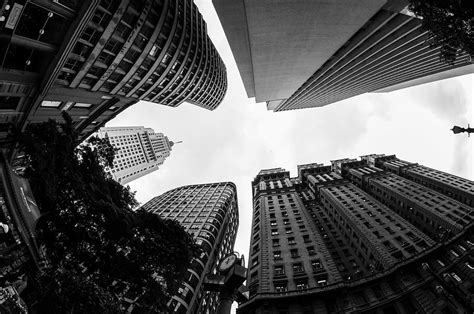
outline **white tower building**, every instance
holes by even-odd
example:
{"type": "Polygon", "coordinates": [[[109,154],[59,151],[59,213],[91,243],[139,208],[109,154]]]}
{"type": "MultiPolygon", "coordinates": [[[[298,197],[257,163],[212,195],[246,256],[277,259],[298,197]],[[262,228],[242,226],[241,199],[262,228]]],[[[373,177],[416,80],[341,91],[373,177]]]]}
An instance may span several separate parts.
{"type": "Polygon", "coordinates": [[[152,172],[158,169],[158,166],[162,165],[165,159],[169,157],[174,143],[161,133],[157,133],[152,129],[139,126],[133,127],[103,127],[98,131],[97,136],[101,138],[108,138],[113,147],[117,149],[114,160],[112,169],[107,169],[115,180],[122,184],[128,183],[144,175],[152,172]]]}

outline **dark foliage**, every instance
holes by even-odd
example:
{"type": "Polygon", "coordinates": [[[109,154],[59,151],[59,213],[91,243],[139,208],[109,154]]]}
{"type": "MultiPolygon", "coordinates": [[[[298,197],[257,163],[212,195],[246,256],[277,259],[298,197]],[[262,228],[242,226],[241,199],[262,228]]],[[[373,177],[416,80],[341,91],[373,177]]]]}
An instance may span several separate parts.
{"type": "Polygon", "coordinates": [[[42,304],[55,303],[59,313],[102,313],[103,308],[116,309],[115,295],[122,293],[111,288],[115,282],[125,283],[129,290],[142,294],[148,308],[154,311],[164,310],[169,297],[175,291],[187,268],[189,262],[198,250],[191,236],[176,222],[162,219],[158,216],[148,212],[131,210],[138,205],[132,192],[115,181],[104,171],[104,167],[112,167],[114,150],[107,139],[91,138],[83,145],[78,145],[77,136],[72,127],[72,120],[65,114],[65,123],[60,124],[51,120],[45,123],[31,126],[23,133],[16,133],[17,141],[27,156],[27,168],[25,174],[29,179],[42,215],[37,226],[38,237],[46,253],[50,265],[38,283],[42,291],[38,309],[41,313],[42,304]],[[90,295],[90,289],[97,290],[97,295],[90,295]],[[76,302],[70,302],[73,297],[76,302]]]}
{"type": "Polygon", "coordinates": [[[35,309],[40,313],[100,313],[109,314],[120,313],[120,303],[118,298],[112,293],[102,288],[95,283],[83,275],[63,270],[50,271],[40,276],[39,281],[40,285],[43,289],[39,291],[39,302],[35,309]]]}
{"type": "Polygon", "coordinates": [[[468,54],[473,58],[474,56],[474,2],[471,0],[410,0],[410,4],[409,9],[418,16],[423,18],[422,24],[424,30],[428,31],[428,41],[431,47],[440,47],[440,58],[443,62],[454,64],[459,53],[464,52],[468,54]]]}

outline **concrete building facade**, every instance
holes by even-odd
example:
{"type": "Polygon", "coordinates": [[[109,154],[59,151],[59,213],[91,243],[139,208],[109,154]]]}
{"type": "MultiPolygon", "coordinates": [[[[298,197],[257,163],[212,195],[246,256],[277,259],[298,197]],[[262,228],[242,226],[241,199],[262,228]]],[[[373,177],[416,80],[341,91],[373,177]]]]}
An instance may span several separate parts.
{"type": "Polygon", "coordinates": [[[107,170],[118,183],[126,184],[151,172],[158,170],[160,165],[162,165],[166,158],[169,157],[174,143],[161,133],[156,133],[152,128],[136,127],[102,127],[97,133],[98,138],[107,138],[116,151],[114,157],[113,168],[107,170]]]}
{"type": "Polygon", "coordinates": [[[218,261],[225,256],[233,251],[239,222],[239,218],[236,186],[231,182],[218,183],[193,185],[176,188],[154,198],[142,206],[143,209],[156,213],[161,217],[178,221],[189,233],[193,234],[197,244],[202,248],[202,254],[197,258],[193,260],[187,274],[187,278],[181,285],[177,294],[169,301],[169,312],[174,313],[216,313],[218,297],[216,292],[204,291],[202,287],[205,275],[209,273],[216,273],[218,261]]]}
{"type": "Polygon", "coordinates": [[[216,9],[237,63],[248,97],[255,97],[256,102],[267,102],[268,110],[281,111],[323,106],[367,92],[384,92],[450,77],[474,72],[474,68],[467,54],[460,55],[453,66],[439,62],[439,49],[430,49],[426,43],[427,33],[421,29],[421,20],[409,14],[406,8],[409,2],[402,0],[326,1],[294,1],[286,2],[237,0],[212,0],[216,9]]]}
{"type": "MultiPolygon", "coordinates": [[[[247,282],[251,299],[239,306],[238,313],[428,313],[439,312],[456,313],[472,310],[474,303],[474,263],[472,255],[474,248],[473,228],[474,208],[462,202],[409,179],[373,165],[385,162],[403,163],[393,155],[366,155],[359,159],[344,159],[332,161],[330,166],[315,163],[298,166],[298,177],[290,177],[289,172],[281,168],[262,170],[252,182],[254,207],[247,282]]],[[[460,181],[470,186],[458,185],[458,194],[468,193],[474,182],[464,179],[460,181]]]]}
{"type": "Polygon", "coordinates": [[[76,128],[84,139],[124,109],[140,100],[175,107],[186,101],[210,110],[215,109],[223,99],[227,86],[226,69],[214,46],[207,35],[206,24],[192,0],[125,0],[121,1],[103,0],[70,1],[28,0],[14,1],[3,1],[0,12],[5,21],[0,21],[0,138],[6,140],[10,122],[22,129],[30,123],[42,122],[50,118],[61,120],[61,112],[65,111],[73,118],[76,128]]]}

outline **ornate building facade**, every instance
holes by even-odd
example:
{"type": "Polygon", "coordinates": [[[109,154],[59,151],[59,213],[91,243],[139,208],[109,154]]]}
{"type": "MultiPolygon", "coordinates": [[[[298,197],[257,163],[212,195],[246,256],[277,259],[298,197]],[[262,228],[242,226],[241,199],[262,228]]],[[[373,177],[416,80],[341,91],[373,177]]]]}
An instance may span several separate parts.
{"type": "Polygon", "coordinates": [[[214,292],[203,291],[202,286],[205,274],[216,273],[217,265],[220,259],[233,251],[239,222],[239,218],[236,189],[235,184],[228,182],[185,186],[174,189],[154,198],[142,206],[143,209],[153,212],[164,218],[177,220],[189,233],[193,234],[197,244],[202,248],[202,254],[197,258],[193,260],[187,274],[187,278],[181,285],[176,295],[170,300],[169,307],[171,313],[215,313],[217,307],[218,295],[214,292]]]}
{"type": "Polygon", "coordinates": [[[141,100],[174,107],[186,101],[210,110],[215,109],[223,99],[227,87],[226,68],[207,34],[206,24],[192,0],[102,0],[68,1],[30,0],[14,1],[3,1],[0,13],[4,20],[0,25],[0,138],[6,139],[9,122],[23,129],[27,124],[41,122],[51,118],[61,120],[61,112],[65,111],[74,119],[75,127],[84,138],[129,106],[141,100]]]}
{"type": "Polygon", "coordinates": [[[290,177],[289,172],[281,168],[262,170],[252,182],[254,207],[247,282],[250,292],[250,300],[239,306],[238,313],[435,313],[462,313],[472,311],[474,304],[474,239],[473,234],[474,208],[468,204],[474,182],[419,165],[400,160],[393,156],[367,155],[358,159],[333,160],[331,166],[312,164],[298,166],[298,177],[290,177]],[[413,173],[423,173],[423,178],[407,174],[411,168],[413,173]],[[403,177],[395,173],[402,170],[403,177]]]}
{"type": "Polygon", "coordinates": [[[97,133],[98,138],[107,138],[116,151],[115,153],[113,165],[111,169],[106,169],[116,181],[122,184],[126,184],[149,173],[157,170],[170,155],[174,143],[161,133],[156,133],[152,128],[136,127],[103,127],[97,133]]]}

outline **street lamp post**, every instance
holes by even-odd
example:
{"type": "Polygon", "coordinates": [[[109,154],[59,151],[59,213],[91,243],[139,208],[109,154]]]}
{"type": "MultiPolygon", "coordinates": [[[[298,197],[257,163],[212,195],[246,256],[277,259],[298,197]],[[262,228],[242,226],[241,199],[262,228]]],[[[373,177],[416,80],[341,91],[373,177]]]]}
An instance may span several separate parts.
{"type": "Polygon", "coordinates": [[[453,126],[452,130],[454,134],[457,134],[465,132],[469,133],[468,134],[468,138],[470,135],[470,133],[474,133],[474,128],[471,128],[468,123],[468,127],[467,128],[463,128],[458,126],[453,126]]]}
{"type": "Polygon", "coordinates": [[[235,301],[243,301],[248,300],[249,297],[248,288],[241,284],[246,280],[247,270],[244,265],[245,263],[243,255],[239,258],[235,253],[231,253],[220,260],[217,269],[219,274],[207,274],[204,279],[203,286],[204,290],[219,292],[219,303],[216,314],[230,314],[232,303],[235,301]]]}

